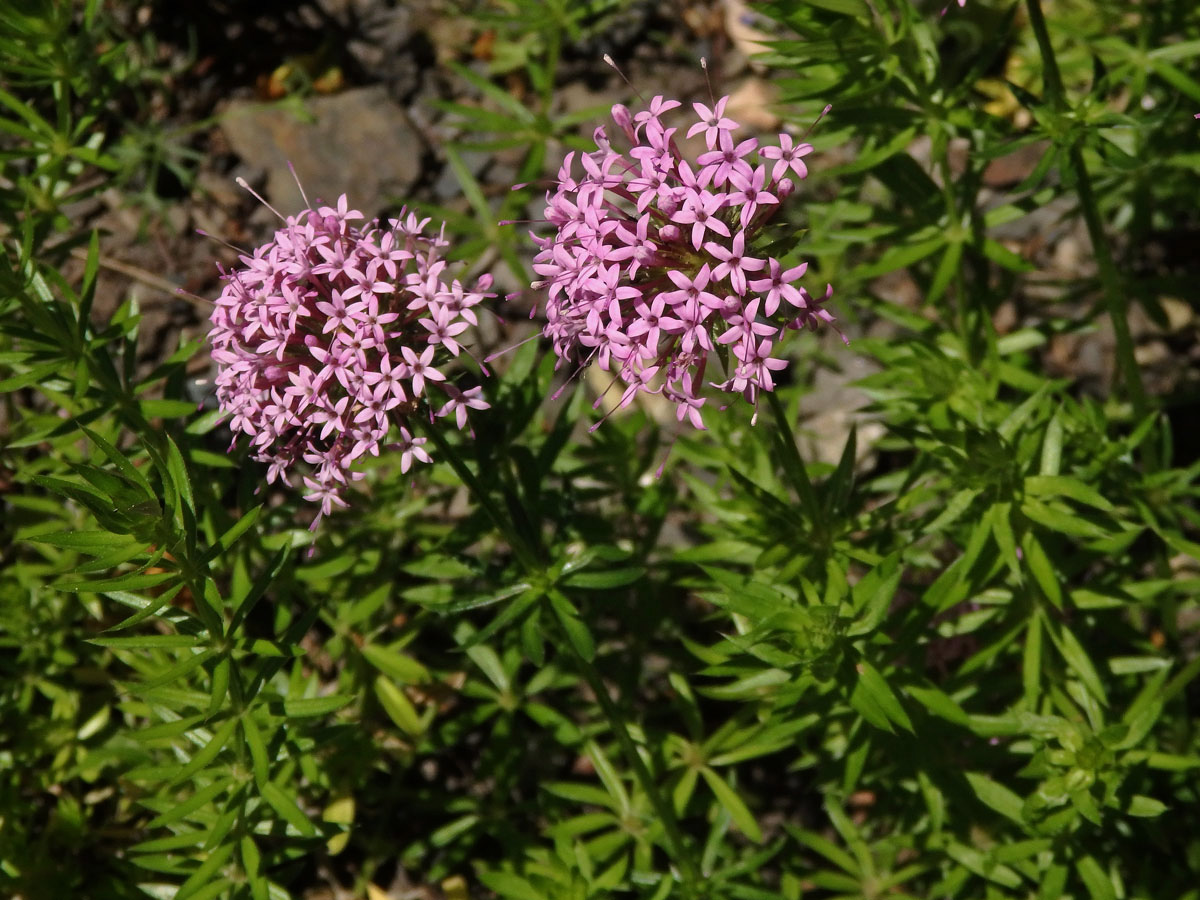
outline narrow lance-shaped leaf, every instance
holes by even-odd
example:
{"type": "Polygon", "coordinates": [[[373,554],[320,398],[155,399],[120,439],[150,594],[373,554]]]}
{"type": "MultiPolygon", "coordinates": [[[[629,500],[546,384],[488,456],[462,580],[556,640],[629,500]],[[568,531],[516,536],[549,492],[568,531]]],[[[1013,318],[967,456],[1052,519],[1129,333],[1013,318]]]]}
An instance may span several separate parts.
{"type": "Polygon", "coordinates": [[[262,797],[281,818],[304,836],[309,837],[317,835],[316,828],[299,806],[298,801],[273,782],[268,782],[260,788],[262,797]]]}
{"type": "Polygon", "coordinates": [[[752,813],[734,789],[713,770],[706,766],[699,770],[701,775],[716,796],[719,803],[729,814],[739,829],[749,838],[760,843],[763,838],[761,830],[752,813]]]}

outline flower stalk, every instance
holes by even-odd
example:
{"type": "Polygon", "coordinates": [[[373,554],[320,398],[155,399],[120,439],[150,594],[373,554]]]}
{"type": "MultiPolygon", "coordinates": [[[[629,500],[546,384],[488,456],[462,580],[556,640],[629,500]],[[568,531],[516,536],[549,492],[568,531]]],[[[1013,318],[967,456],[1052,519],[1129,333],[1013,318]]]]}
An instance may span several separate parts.
{"type": "MultiPolygon", "coordinates": [[[[620,712],[617,708],[595,666],[567,634],[564,643],[571,651],[576,666],[596,698],[622,751],[662,825],[664,836],[679,873],[685,898],[695,897],[700,873],[688,849],[673,807],[664,796],[636,746],[620,712]]],[[[549,594],[558,602],[553,604],[557,610],[563,604],[571,605],[569,599],[552,587],[549,594]]]]}
{"type": "MultiPolygon", "coordinates": [[[[1141,376],[1128,323],[1128,305],[1123,292],[1120,276],[1104,231],[1103,224],[1078,136],[1073,136],[1067,148],[1068,164],[1074,177],[1081,208],[1097,264],[1106,308],[1114,330],[1117,361],[1135,417],[1140,420],[1149,413],[1149,404],[1141,376]]],[[[1044,72],[1045,100],[1055,114],[1070,112],[1062,79],[1050,39],[1040,0],[1026,0],[1030,21],[1042,58],[1044,72]]]]}
{"type": "MultiPolygon", "coordinates": [[[[695,897],[699,870],[689,852],[673,807],[663,795],[636,746],[620,712],[610,696],[588,652],[580,646],[579,628],[587,628],[577,619],[570,628],[564,620],[568,610],[573,611],[575,605],[558,589],[551,586],[545,593],[562,627],[563,639],[560,643],[570,654],[577,668],[597,700],[615,738],[662,825],[668,849],[678,869],[685,899],[695,897]]],[[[508,537],[515,555],[527,574],[539,578],[544,570],[535,553],[510,519],[506,517],[479,480],[435,427],[427,431],[441,455],[453,468],[474,499],[485,511],[499,530],[508,537]]]]}

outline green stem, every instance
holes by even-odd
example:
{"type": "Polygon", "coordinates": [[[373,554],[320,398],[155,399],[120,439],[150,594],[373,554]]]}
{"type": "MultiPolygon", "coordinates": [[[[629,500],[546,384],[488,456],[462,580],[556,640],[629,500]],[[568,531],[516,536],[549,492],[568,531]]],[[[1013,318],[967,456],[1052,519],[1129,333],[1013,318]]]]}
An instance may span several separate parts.
{"type": "MultiPolygon", "coordinates": [[[[1076,182],[1081,208],[1097,264],[1107,312],[1112,323],[1115,335],[1117,360],[1135,417],[1142,420],[1149,411],[1149,405],[1134,351],[1133,341],[1127,319],[1128,309],[1119,274],[1106,238],[1097,202],[1078,138],[1072,138],[1068,150],[1068,162],[1076,182]]],[[[1045,99],[1053,111],[1060,114],[1068,108],[1062,81],[1039,0],[1027,0],[1030,21],[1043,59],[1045,91],[1045,99]]]]}
{"type": "Polygon", "coordinates": [[[783,459],[784,468],[797,492],[803,506],[811,521],[812,533],[823,542],[828,538],[824,512],[795,441],[793,425],[777,393],[773,391],[764,392],[778,427],[774,435],[778,443],[783,459]]]}
{"type": "Polygon", "coordinates": [[[1098,267],[1106,306],[1114,330],[1118,363],[1123,373],[1127,392],[1137,419],[1142,419],[1149,411],[1147,398],[1135,354],[1133,341],[1127,320],[1128,306],[1122,288],[1120,278],[1107,241],[1087,168],[1079,144],[1074,144],[1069,151],[1069,162],[1074,172],[1081,208],[1098,267]]]}
{"type": "Polygon", "coordinates": [[[1027,6],[1031,24],[1043,62],[1045,93],[1044,98],[1055,111],[1061,111],[1066,108],[1066,98],[1063,83],[1039,0],[1027,0],[1027,6]]]}
{"type": "Polygon", "coordinates": [[[528,574],[536,574],[542,572],[542,567],[538,564],[536,555],[512,522],[493,501],[483,486],[455,450],[445,439],[434,423],[423,429],[436,446],[440,454],[452,467],[472,496],[488,516],[499,531],[506,536],[514,553],[528,574]]]}
{"type": "MultiPolygon", "coordinates": [[[[612,730],[638,781],[663,825],[669,851],[679,866],[685,898],[695,897],[699,878],[698,869],[689,853],[672,806],[665,800],[635,745],[622,717],[609,695],[594,665],[577,648],[569,633],[563,642],[574,658],[579,669],[597,699],[612,730]]],[[[528,574],[537,575],[542,572],[536,557],[520,535],[515,526],[492,500],[480,482],[434,426],[424,429],[443,457],[454,469],[472,496],[486,512],[500,531],[508,536],[515,554],[528,574]]],[[[562,603],[573,606],[561,592],[552,587],[547,593],[562,603]]]]}
{"type": "MultiPolygon", "coordinates": [[[[638,782],[662,824],[669,851],[678,865],[685,897],[695,897],[699,876],[699,871],[688,849],[673,807],[664,797],[636,746],[620,712],[610,696],[604,683],[593,663],[581,653],[567,635],[564,644],[568,647],[580,672],[596,697],[612,731],[638,782]]],[[[569,603],[560,593],[561,601],[569,603]]]]}

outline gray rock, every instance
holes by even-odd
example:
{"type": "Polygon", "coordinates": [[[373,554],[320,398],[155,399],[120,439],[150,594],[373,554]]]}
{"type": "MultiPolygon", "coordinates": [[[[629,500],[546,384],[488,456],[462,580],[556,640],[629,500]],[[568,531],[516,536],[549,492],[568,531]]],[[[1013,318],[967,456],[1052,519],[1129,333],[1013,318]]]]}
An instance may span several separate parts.
{"type": "Polygon", "coordinates": [[[266,198],[285,215],[303,208],[303,199],[286,164],[291,161],[310,200],[331,203],[343,192],[348,194],[351,205],[372,218],[395,199],[402,199],[421,175],[422,142],[402,109],[388,98],[386,90],[379,86],[352,90],[332,96],[309,98],[297,106],[232,103],[223,115],[221,126],[232,150],[245,161],[267,171],[266,198]]]}

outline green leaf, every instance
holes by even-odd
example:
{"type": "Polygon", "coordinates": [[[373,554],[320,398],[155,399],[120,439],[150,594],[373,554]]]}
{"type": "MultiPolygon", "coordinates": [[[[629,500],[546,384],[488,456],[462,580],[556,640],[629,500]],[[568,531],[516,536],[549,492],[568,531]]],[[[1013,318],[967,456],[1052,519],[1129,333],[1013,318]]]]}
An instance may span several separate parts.
{"type": "Polygon", "coordinates": [[[1060,412],[1056,411],[1048,423],[1043,442],[1039,473],[1043,476],[1058,476],[1060,472],[1063,436],[1063,426],[1060,412]]]}
{"type": "Polygon", "coordinates": [[[853,16],[866,19],[870,17],[871,13],[870,7],[862,0],[802,0],[808,5],[849,16],[853,16]]]}
{"type": "Polygon", "coordinates": [[[546,896],[538,891],[530,882],[514,874],[496,871],[481,871],[478,876],[483,885],[503,897],[515,900],[549,900],[546,896]]]}
{"type": "Polygon", "coordinates": [[[1022,816],[1023,800],[1014,792],[983,774],[979,773],[967,772],[965,776],[975,794],[981,802],[1016,824],[1024,826],[1025,822],[1022,816]]]}
{"type": "Polygon", "coordinates": [[[55,589],[67,592],[79,592],[106,593],[112,591],[120,591],[131,592],[164,585],[180,578],[179,572],[161,572],[159,573],[135,573],[107,579],[66,581],[53,584],[55,589]]]}
{"type": "Polygon", "coordinates": [[[129,732],[130,737],[139,742],[146,742],[163,739],[175,738],[192,729],[205,720],[206,716],[202,715],[196,715],[168,722],[129,732]]]}
{"type": "Polygon", "coordinates": [[[267,882],[261,872],[261,853],[251,836],[247,835],[242,837],[238,845],[242,867],[247,879],[250,883],[253,900],[269,900],[269,890],[267,882]]]}
{"type": "Polygon", "coordinates": [[[1108,532],[1094,523],[1056,506],[1052,506],[1027,495],[1021,505],[1022,512],[1031,520],[1041,526],[1069,536],[1095,539],[1109,537],[1108,532]]]}
{"type": "Polygon", "coordinates": [[[11,393],[40,382],[62,371],[62,362],[54,362],[40,365],[24,373],[0,380],[0,393],[11,393]]]}
{"type": "Polygon", "coordinates": [[[986,858],[980,851],[962,844],[952,841],[946,845],[945,851],[948,856],[968,870],[980,877],[1014,890],[1022,885],[1021,877],[1010,867],[994,863],[986,858]]]}
{"type": "Polygon", "coordinates": [[[851,855],[826,838],[814,832],[790,826],[785,826],[790,833],[801,843],[820,854],[855,879],[860,879],[862,875],[861,868],[851,855]]]}
{"type": "Polygon", "coordinates": [[[1024,481],[1024,487],[1027,494],[1036,497],[1065,497],[1103,511],[1110,511],[1114,509],[1113,504],[1092,487],[1072,477],[1060,475],[1037,475],[1027,477],[1024,481]]]}
{"type": "Polygon", "coordinates": [[[140,405],[143,416],[148,419],[158,418],[171,419],[190,415],[198,410],[196,404],[191,402],[171,399],[151,399],[142,401],[140,405]]]}
{"type": "Polygon", "coordinates": [[[199,846],[205,843],[211,834],[211,830],[188,830],[162,838],[149,840],[140,842],[128,848],[131,852],[140,853],[154,853],[191,847],[199,846]]]}
{"type": "Polygon", "coordinates": [[[197,791],[185,801],[171,806],[168,810],[153,819],[144,826],[148,832],[187,818],[194,812],[209,804],[234,783],[234,779],[227,778],[218,780],[197,791]]]}
{"type": "Polygon", "coordinates": [[[298,800],[290,795],[272,781],[261,786],[261,796],[284,821],[292,826],[304,836],[311,837],[317,835],[317,830],[308,817],[301,809],[298,800]]]}
{"type": "Polygon", "coordinates": [[[154,493],[148,481],[138,468],[131,464],[126,454],[118,450],[111,444],[85,426],[80,424],[80,428],[114,465],[125,479],[138,487],[146,498],[154,498],[154,493]]]}
{"type": "Polygon", "coordinates": [[[475,568],[455,558],[439,554],[429,554],[403,566],[401,571],[424,578],[453,580],[470,577],[478,573],[475,568]]]}
{"type": "Polygon", "coordinates": [[[374,688],[376,696],[386,713],[401,730],[412,736],[419,736],[425,731],[422,722],[411,702],[401,689],[392,681],[381,675],[374,680],[374,688]]]}
{"type": "Polygon", "coordinates": [[[619,813],[622,811],[619,802],[603,790],[593,785],[564,782],[554,782],[540,785],[542,789],[553,795],[576,803],[593,805],[607,808],[619,813]]]}
{"type": "MultiPolygon", "coordinates": [[[[133,615],[104,630],[108,633],[122,631],[148,619],[173,600],[183,589],[183,584],[178,584],[155,597],[144,597],[124,591],[106,591],[104,596],[138,610],[133,615]]],[[[172,609],[162,614],[162,618],[179,626],[182,622],[185,628],[192,623],[192,616],[182,610],[172,609]]]]}
{"type": "Polygon", "coordinates": [[[139,649],[197,647],[208,643],[205,639],[194,635],[178,634],[142,635],[123,637],[104,637],[88,638],[86,642],[99,646],[116,649],[139,649]]]}
{"type": "Polygon", "coordinates": [[[1011,522],[1012,504],[1008,502],[998,502],[991,507],[988,514],[992,525],[993,534],[1002,557],[1019,583],[1022,579],[1020,563],[1017,553],[1016,541],[1011,522]]]}
{"type": "Polygon", "coordinates": [[[477,645],[467,649],[466,653],[492,683],[498,691],[505,693],[511,691],[511,680],[498,654],[489,645],[477,645]]]}
{"type": "Polygon", "coordinates": [[[1067,880],[1069,875],[1069,870],[1066,865],[1054,864],[1047,869],[1042,876],[1042,883],[1037,896],[1037,900],[1059,900],[1063,897],[1067,880]]]}
{"type": "Polygon", "coordinates": [[[1077,860],[1076,865],[1077,871],[1093,900],[1117,900],[1117,894],[1112,879],[1107,875],[1094,857],[1090,856],[1083,856],[1077,860]]]}
{"type": "Polygon", "coordinates": [[[208,711],[208,715],[213,716],[219,712],[225,701],[228,691],[231,672],[231,657],[227,654],[220,657],[213,669],[212,686],[208,711]]]}
{"type": "Polygon", "coordinates": [[[1005,269],[1016,272],[1027,272],[1035,270],[1035,266],[994,239],[985,238],[983,249],[984,255],[1005,269]]]}
{"type": "Polygon", "coordinates": [[[933,254],[946,245],[945,237],[939,237],[913,243],[896,242],[873,263],[856,269],[856,275],[864,279],[873,278],[911,265],[933,254]]]}
{"type": "MultiPolygon", "coordinates": [[[[996,339],[996,351],[1001,356],[1012,355],[1045,344],[1047,339],[1043,333],[1033,328],[1024,328],[1002,336],[996,339]]],[[[1045,472],[1041,474],[1057,474],[1057,472],[1050,473],[1045,472]]]]}
{"type": "Polygon", "coordinates": [[[1057,574],[1048,556],[1031,529],[1023,535],[1022,544],[1025,562],[1035,581],[1045,597],[1060,611],[1063,607],[1063,597],[1057,574]]]}
{"type": "Polygon", "coordinates": [[[859,677],[850,699],[853,705],[856,697],[868,700],[871,706],[881,711],[885,715],[887,720],[910,732],[914,730],[910,720],[897,697],[881,674],[869,663],[862,659],[855,665],[859,677]]]}
{"type": "Polygon", "coordinates": [[[706,766],[699,770],[701,775],[709,786],[720,804],[729,814],[736,826],[751,840],[761,843],[763,839],[762,832],[750,811],[735,790],[714,771],[706,766]]]}
{"type": "Polygon", "coordinates": [[[1022,679],[1024,698],[1027,709],[1037,709],[1036,704],[1041,692],[1042,642],[1043,627],[1041,615],[1035,614],[1029,618],[1022,658],[1022,679]]]}
{"type": "Polygon", "coordinates": [[[1169,806],[1156,799],[1142,795],[1134,795],[1131,799],[1126,811],[1129,815],[1137,817],[1156,817],[1167,811],[1169,806]]]}
{"type": "MultiPolygon", "coordinates": [[[[473,634],[461,643],[461,649],[466,649],[487,640],[505,626],[521,616],[540,600],[544,592],[531,586],[524,592],[517,596],[490,622],[483,628],[473,634]]],[[[501,592],[506,598],[512,594],[509,589],[501,592]]],[[[515,587],[526,587],[523,585],[516,585],[515,587]]]]}
{"type": "Polygon", "coordinates": [[[587,570],[574,572],[562,582],[572,588],[606,590],[625,586],[635,582],[645,575],[646,569],[641,566],[632,566],[601,571],[593,571],[587,570]]]}
{"type": "Polygon", "coordinates": [[[24,539],[31,542],[48,544],[65,549],[70,549],[93,553],[97,555],[101,552],[108,552],[118,547],[129,546],[147,546],[142,542],[131,543],[129,536],[98,530],[73,530],[42,533],[28,536],[24,539]]]}
{"type": "Polygon", "coordinates": [[[232,885],[224,879],[214,881],[213,877],[227,862],[236,847],[232,842],[216,847],[183,884],[175,895],[174,900],[187,900],[191,898],[198,900],[210,900],[228,889],[232,885]]]}
{"type": "Polygon", "coordinates": [[[291,554],[289,546],[281,547],[270,562],[259,574],[243,595],[240,588],[237,594],[230,598],[230,605],[235,610],[228,627],[228,634],[232,635],[239,629],[245,618],[258,601],[263,597],[275,578],[279,575],[291,554]]]}
{"type": "Polygon", "coordinates": [[[266,745],[251,713],[247,711],[241,716],[240,721],[247,748],[249,749],[255,781],[260,789],[270,780],[270,763],[266,745]]]}
{"type": "Polygon", "coordinates": [[[430,834],[429,841],[433,847],[440,848],[450,845],[462,835],[474,828],[481,820],[481,816],[474,813],[461,817],[437,829],[430,834]]]}
{"type": "Polygon", "coordinates": [[[943,530],[959,518],[972,504],[977,496],[981,493],[981,489],[967,488],[959,491],[947,502],[939,514],[924,529],[925,534],[933,534],[943,530]]]}
{"type": "Polygon", "coordinates": [[[631,801],[619,774],[600,746],[594,741],[590,740],[585,747],[585,751],[608,794],[616,804],[617,811],[623,815],[628,814],[632,808],[631,801]]]}
{"type": "Polygon", "coordinates": [[[677,816],[683,816],[688,803],[693,795],[698,778],[698,771],[694,768],[686,768],[672,792],[672,802],[677,816]]]}
{"type": "Polygon", "coordinates": [[[195,513],[195,503],[190,480],[183,457],[175,441],[168,434],[166,438],[168,447],[167,458],[167,466],[176,487],[182,500],[188,509],[195,513]]]}
{"type": "Polygon", "coordinates": [[[1146,672],[1164,670],[1170,668],[1173,660],[1165,657],[1156,657],[1144,656],[1142,657],[1113,657],[1108,660],[1109,669],[1115,675],[1121,675],[1138,674],[1146,672]]]}
{"type": "Polygon", "coordinates": [[[927,686],[919,686],[912,685],[904,687],[904,691],[914,698],[933,714],[957,725],[969,727],[970,719],[960,705],[942,691],[931,685],[927,686]]]}
{"type": "MultiPolygon", "coordinates": [[[[140,594],[132,594],[127,591],[105,591],[104,596],[132,609],[142,612],[151,607],[161,605],[162,597],[144,597],[140,594]]],[[[176,609],[163,614],[163,618],[175,623],[177,627],[182,620],[190,623],[196,621],[192,615],[181,610],[176,609]]],[[[167,592],[162,596],[171,596],[183,589],[183,585],[178,585],[167,592]]],[[[115,626],[107,630],[112,631],[118,631],[121,626],[115,626]]]]}
{"type": "Polygon", "coordinates": [[[205,561],[211,561],[219,556],[223,552],[231,547],[241,535],[245,533],[257,520],[262,510],[262,505],[258,504],[241,516],[236,523],[224,532],[212,546],[205,557],[205,561]]]}
{"type": "Polygon", "coordinates": [[[172,783],[179,783],[187,780],[206,767],[215,759],[231,738],[237,726],[237,719],[229,718],[215,731],[207,744],[193,755],[191,759],[172,779],[172,783]]]}
{"type": "Polygon", "coordinates": [[[431,677],[427,668],[413,658],[394,649],[375,644],[366,644],[360,649],[363,655],[371,665],[401,684],[416,684],[427,683],[431,677]]]}
{"type": "Polygon", "coordinates": [[[874,568],[853,587],[854,608],[859,614],[859,618],[847,629],[847,634],[852,637],[870,634],[884,621],[902,577],[902,571],[899,567],[899,555],[894,553],[874,568]]]}
{"type": "Polygon", "coordinates": [[[355,697],[351,695],[330,695],[321,697],[288,699],[283,700],[283,709],[286,716],[290,718],[301,718],[327,715],[340,709],[354,701],[355,697]]]}
{"type": "Polygon", "coordinates": [[[201,435],[206,434],[213,430],[228,414],[224,411],[220,409],[214,409],[205,413],[187,425],[184,430],[186,434],[201,435]]]}
{"type": "Polygon", "coordinates": [[[552,608],[572,647],[584,660],[591,662],[595,657],[595,643],[586,624],[568,599],[555,589],[547,593],[552,608]]]}
{"type": "Polygon", "coordinates": [[[963,245],[961,241],[954,241],[948,244],[935,272],[925,296],[925,301],[933,307],[942,298],[957,272],[963,251],[963,245]]]}
{"type": "Polygon", "coordinates": [[[1050,637],[1070,669],[1092,695],[1103,705],[1107,705],[1107,696],[1098,673],[1080,642],[1065,625],[1047,629],[1050,637]]]}
{"type": "Polygon", "coordinates": [[[181,660],[174,665],[143,682],[133,685],[130,689],[135,692],[143,694],[157,689],[180,679],[197,669],[216,653],[215,649],[209,648],[197,653],[183,656],[181,660]]]}

